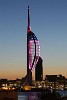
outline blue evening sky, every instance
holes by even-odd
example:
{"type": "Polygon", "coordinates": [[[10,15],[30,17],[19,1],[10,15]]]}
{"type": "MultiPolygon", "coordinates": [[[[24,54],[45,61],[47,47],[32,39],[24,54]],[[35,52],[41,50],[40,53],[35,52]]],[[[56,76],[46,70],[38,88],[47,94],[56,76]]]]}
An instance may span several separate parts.
{"type": "MultiPolygon", "coordinates": [[[[30,9],[30,13],[31,27],[32,31],[34,32],[38,39],[40,43],[41,47],[41,56],[43,60],[43,66],[44,78],[46,74],[61,74],[66,76],[67,78],[67,0],[29,0],[30,9]]],[[[28,4],[28,0],[0,0],[0,78],[7,78],[11,79],[20,78],[26,75],[26,66],[27,68],[26,61],[26,48],[27,30],[27,16],[28,4]]]]}

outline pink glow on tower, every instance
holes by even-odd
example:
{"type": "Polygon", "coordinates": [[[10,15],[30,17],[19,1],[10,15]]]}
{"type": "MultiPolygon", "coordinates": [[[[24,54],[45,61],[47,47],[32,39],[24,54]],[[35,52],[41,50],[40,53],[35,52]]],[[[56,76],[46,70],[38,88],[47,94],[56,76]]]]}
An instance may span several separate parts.
{"type": "Polygon", "coordinates": [[[29,43],[29,68],[31,71],[35,68],[39,58],[40,54],[40,45],[38,41],[39,40],[35,40],[35,42],[34,44],[34,40],[30,40],[29,43]],[[36,49],[35,47],[36,44],[36,49]],[[36,55],[35,53],[36,50],[36,55]],[[34,61],[34,62],[33,63],[33,61],[34,61]]]}

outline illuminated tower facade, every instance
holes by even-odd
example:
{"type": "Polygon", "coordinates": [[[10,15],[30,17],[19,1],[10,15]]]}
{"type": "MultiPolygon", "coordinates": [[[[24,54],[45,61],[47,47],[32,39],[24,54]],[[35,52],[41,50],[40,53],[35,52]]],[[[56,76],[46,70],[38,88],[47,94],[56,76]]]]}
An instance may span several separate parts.
{"type": "Polygon", "coordinates": [[[27,35],[27,77],[28,83],[27,81],[28,85],[32,85],[32,74],[33,68],[35,68],[37,63],[39,59],[40,53],[40,45],[38,40],[34,33],[31,31],[30,22],[29,9],[29,5],[28,8],[28,22],[27,35]]]}

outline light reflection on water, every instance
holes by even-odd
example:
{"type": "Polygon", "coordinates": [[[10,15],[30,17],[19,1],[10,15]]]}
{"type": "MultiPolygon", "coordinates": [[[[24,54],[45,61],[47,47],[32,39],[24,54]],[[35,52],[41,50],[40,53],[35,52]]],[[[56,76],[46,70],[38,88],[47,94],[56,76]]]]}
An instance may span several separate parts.
{"type": "Polygon", "coordinates": [[[61,97],[67,96],[67,91],[61,90],[62,91],[57,91],[60,93],[61,97]]]}
{"type": "Polygon", "coordinates": [[[39,100],[39,99],[37,95],[39,92],[19,92],[18,95],[18,100],[39,100]]]}
{"type": "MultiPolygon", "coordinates": [[[[41,100],[37,95],[41,93],[42,92],[19,92],[18,95],[18,100],[41,100]]],[[[60,93],[61,97],[67,96],[67,91],[56,91],[60,93]]]]}

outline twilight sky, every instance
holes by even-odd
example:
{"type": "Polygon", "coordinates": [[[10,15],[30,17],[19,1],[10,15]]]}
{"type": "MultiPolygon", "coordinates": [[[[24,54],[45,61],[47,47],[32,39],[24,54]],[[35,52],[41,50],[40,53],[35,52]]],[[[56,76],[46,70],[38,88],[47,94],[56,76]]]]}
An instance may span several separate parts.
{"type": "MultiPolygon", "coordinates": [[[[44,78],[46,74],[61,74],[66,76],[67,78],[67,0],[29,0],[30,1],[29,6],[30,4],[30,10],[31,28],[33,32],[34,32],[38,39],[40,43],[41,47],[41,56],[43,60],[43,64],[44,76],[44,78]]],[[[26,75],[26,45],[27,27],[27,14],[28,0],[4,0],[0,0],[0,78],[6,78],[11,79],[20,78],[26,75]]]]}

